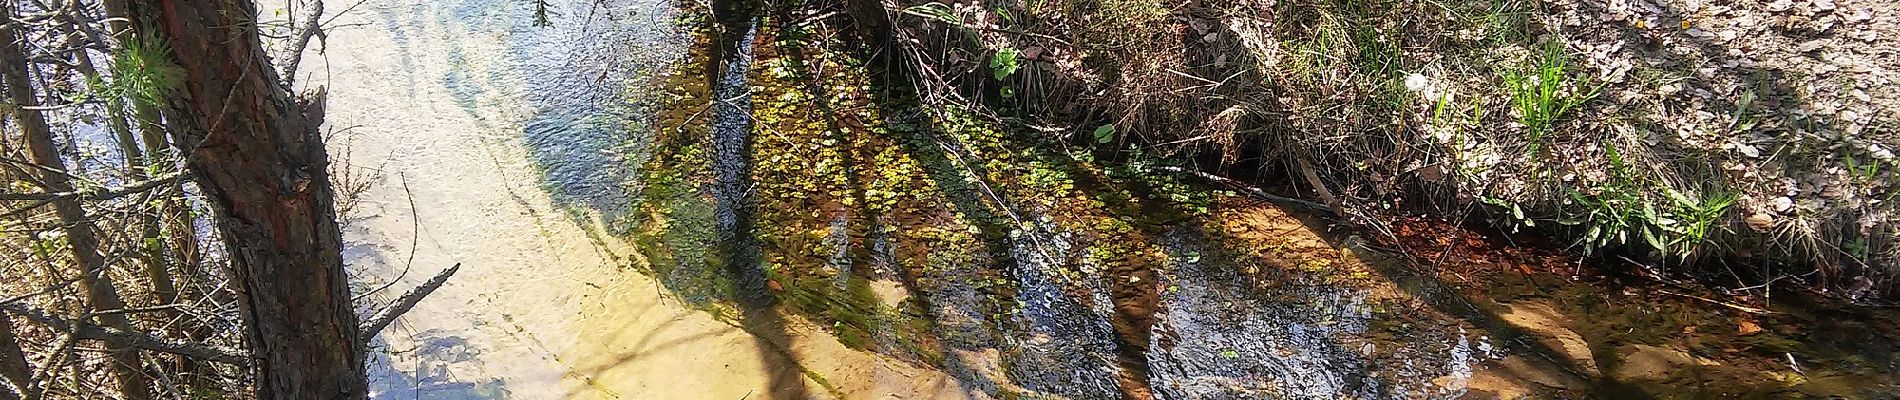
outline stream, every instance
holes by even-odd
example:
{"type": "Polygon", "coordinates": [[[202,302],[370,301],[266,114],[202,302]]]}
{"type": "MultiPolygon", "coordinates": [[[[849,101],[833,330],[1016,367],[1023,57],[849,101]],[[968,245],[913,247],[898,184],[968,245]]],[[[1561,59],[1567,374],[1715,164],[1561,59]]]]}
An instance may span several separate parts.
{"type": "MultiPolygon", "coordinates": [[[[1102,221],[1142,237],[1141,254],[1154,260],[1138,270],[1114,269],[1099,255],[1114,242],[1098,232],[1061,221],[1064,207],[1033,204],[1015,189],[992,190],[960,168],[932,168],[978,150],[948,145],[904,148],[945,201],[910,221],[873,214],[870,233],[859,232],[857,211],[823,214],[810,236],[823,272],[817,281],[794,280],[788,271],[728,268],[677,260],[659,267],[633,238],[649,220],[643,169],[654,156],[664,78],[691,61],[693,38],[675,22],[679,12],[666,0],[549,0],[549,26],[537,26],[535,2],[508,0],[368,0],[339,15],[305,83],[328,88],[332,154],[348,174],[373,182],[344,217],[345,258],[367,303],[379,304],[457,263],[462,272],[375,339],[371,365],[372,399],[706,399],[901,398],[1412,399],[1583,385],[1558,376],[1592,369],[1521,356],[1526,347],[1562,353],[1563,340],[1505,339],[1491,325],[1520,322],[1513,314],[1477,321],[1467,303],[1438,301],[1448,290],[1394,269],[1371,267],[1320,234],[1324,225],[1241,200],[1215,200],[1208,219],[1141,224],[1129,213],[1102,221]],[[859,290],[873,293],[865,318],[832,311],[830,319],[767,309],[766,293],[789,299],[811,281],[831,285],[816,298],[859,290]],[[929,268],[902,269],[902,249],[919,246],[908,223],[988,238],[918,256],[929,268]],[[737,305],[719,305],[715,291],[689,291],[694,274],[730,274],[737,305]],[[1498,378],[1498,364],[1524,366],[1525,378],[1498,378]],[[867,331],[862,341],[846,339],[847,326],[867,331]]],[[[712,127],[715,184],[682,197],[710,202],[709,235],[728,241],[751,230],[754,201],[750,154],[785,138],[755,134],[753,116],[780,97],[757,95],[753,61],[755,31],[746,33],[711,92],[722,100],[696,123],[712,127]]],[[[1522,329],[1532,336],[1569,337],[1539,320],[1522,329]]],[[[888,126],[915,125],[914,116],[882,115],[888,126]]],[[[771,254],[739,254],[736,259],[780,260],[771,254]]]]}
{"type": "Polygon", "coordinates": [[[561,23],[537,28],[523,2],[496,0],[443,1],[381,0],[367,2],[340,17],[312,78],[311,85],[327,85],[334,110],[327,121],[350,171],[376,179],[345,222],[345,260],[366,289],[397,282],[368,298],[385,301],[450,265],[464,265],[455,279],[377,338],[371,362],[373,399],[758,398],[792,390],[808,369],[890,393],[931,393],[932,388],[954,388],[942,375],[844,348],[824,335],[761,337],[665,295],[657,282],[628,268],[638,258],[616,236],[631,206],[632,165],[637,167],[644,138],[627,133],[643,116],[636,83],[683,55],[684,38],[670,25],[671,10],[658,2],[618,2],[587,13],[594,1],[555,2],[561,23]],[[787,359],[794,350],[802,356],[799,364],[787,359]]]}

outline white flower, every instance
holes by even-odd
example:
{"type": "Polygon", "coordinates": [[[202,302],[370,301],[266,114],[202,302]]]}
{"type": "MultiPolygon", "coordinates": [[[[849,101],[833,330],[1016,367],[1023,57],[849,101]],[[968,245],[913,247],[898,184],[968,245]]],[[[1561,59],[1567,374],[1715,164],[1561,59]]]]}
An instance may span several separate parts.
{"type": "Polygon", "coordinates": [[[1421,74],[1417,73],[1411,73],[1406,78],[1404,82],[1405,87],[1410,91],[1419,92],[1423,91],[1429,88],[1430,83],[1428,78],[1421,74]]]}

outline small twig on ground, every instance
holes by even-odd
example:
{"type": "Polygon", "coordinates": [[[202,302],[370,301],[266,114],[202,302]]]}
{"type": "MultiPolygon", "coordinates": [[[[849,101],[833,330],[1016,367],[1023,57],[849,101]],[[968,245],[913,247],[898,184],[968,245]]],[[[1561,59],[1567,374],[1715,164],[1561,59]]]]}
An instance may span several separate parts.
{"type": "Polygon", "coordinates": [[[74,334],[62,334],[54,351],[48,356],[46,360],[36,367],[33,377],[29,379],[33,382],[45,382],[52,374],[57,373],[70,355],[79,338],[74,334]]]}
{"type": "Polygon", "coordinates": [[[95,311],[90,313],[90,315],[124,314],[148,312],[171,310],[183,308],[184,304],[168,304],[159,306],[143,307],[132,307],[109,310],[95,311]]]}
{"type": "Polygon", "coordinates": [[[1078,47],[1073,44],[1061,38],[1045,34],[987,26],[982,26],[972,25],[954,21],[947,21],[932,15],[920,12],[908,10],[902,10],[899,14],[909,15],[923,18],[928,20],[932,20],[959,27],[969,29],[1026,36],[1049,40],[1068,47],[1073,48],[1078,47]]]}
{"type": "Polygon", "coordinates": [[[1453,224],[1453,232],[1450,238],[1446,242],[1446,246],[1433,261],[1432,266],[1433,272],[1442,271],[1441,267],[1451,254],[1457,247],[1465,231],[1462,227],[1468,217],[1475,209],[1475,202],[1466,206],[1465,210],[1453,224]]]}
{"type": "Polygon", "coordinates": [[[1739,292],[1760,289],[1765,293],[1773,291],[1771,285],[1780,280],[1792,278],[1804,278],[1820,271],[1817,269],[1806,274],[1798,275],[1781,274],[1758,285],[1732,289],[1727,290],[1731,292],[1739,292]]]}
{"type": "Polygon", "coordinates": [[[461,263],[457,263],[451,267],[439,273],[434,277],[395,300],[391,305],[371,318],[362,330],[359,339],[366,343],[396,319],[414,307],[418,302],[438,288],[445,284],[448,279],[459,270],[461,263]]]}
{"type": "Polygon", "coordinates": [[[50,285],[38,291],[18,295],[10,297],[4,299],[0,299],[0,304],[10,303],[50,293],[63,288],[73,283],[78,281],[78,278],[70,278],[56,284],[50,285]]]}

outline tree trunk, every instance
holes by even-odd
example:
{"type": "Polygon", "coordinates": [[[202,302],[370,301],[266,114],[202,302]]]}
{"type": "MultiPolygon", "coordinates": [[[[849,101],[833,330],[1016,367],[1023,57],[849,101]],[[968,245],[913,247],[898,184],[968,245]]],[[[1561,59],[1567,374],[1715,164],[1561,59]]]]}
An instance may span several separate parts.
{"type": "MultiPolygon", "coordinates": [[[[0,310],[0,382],[0,400],[37,400],[39,396],[38,384],[31,379],[32,371],[21,348],[8,313],[0,310]]],[[[5,132],[0,132],[0,154],[14,154],[10,141],[5,132]]],[[[16,176],[8,170],[0,169],[0,185],[10,185],[16,181],[16,176]]]]}
{"type": "MultiPolygon", "coordinates": [[[[18,36],[13,29],[0,29],[0,69],[13,103],[22,108],[14,114],[20,122],[32,161],[42,167],[41,180],[48,192],[65,193],[73,190],[64,163],[55,146],[51,129],[40,112],[24,108],[39,105],[30,83],[29,64],[21,49],[18,36]]],[[[94,226],[77,200],[65,196],[52,202],[82,273],[79,282],[92,310],[111,310],[125,308],[116,288],[105,270],[105,260],[98,250],[99,245],[94,226]]],[[[107,343],[115,376],[122,395],[128,400],[145,400],[150,398],[148,381],[142,371],[139,353],[119,343],[107,343]]],[[[98,322],[108,327],[129,331],[132,327],[124,313],[110,313],[97,316],[98,322]]],[[[11,7],[0,7],[0,25],[15,24],[11,7]]]]}
{"type": "Polygon", "coordinates": [[[182,72],[182,84],[173,95],[170,126],[174,143],[188,151],[188,164],[212,204],[221,211],[218,222],[229,252],[253,354],[257,398],[264,399],[366,399],[363,353],[340,254],[340,236],[327,174],[327,156],[317,129],[322,118],[321,94],[304,101],[291,100],[260,43],[255,24],[256,8],[249,0],[154,0],[133,3],[141,34],[164,40],[182,72]]]}
{"type": "Polygon", "coordinates": [[[0,379],[6,382],[0,382],[0,400],[38,400],[39,392],[36,382],[31,380],[32,372],[15,336],[9,315],[4,311],[0,311],[0,379]]]}

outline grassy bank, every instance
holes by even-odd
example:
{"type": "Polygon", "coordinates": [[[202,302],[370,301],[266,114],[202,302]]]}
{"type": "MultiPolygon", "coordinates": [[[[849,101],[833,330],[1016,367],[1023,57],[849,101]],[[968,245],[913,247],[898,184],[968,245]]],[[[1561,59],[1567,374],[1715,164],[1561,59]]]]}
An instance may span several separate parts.
{"type": "Polygon", "coordinates": [[[1895,47],[1895,25],[1869,16],[1889,11],[1869,1],[1816,4],[1754,1],[1719,4],[1673,1],[1605,5],[1587,1],[1258,1],[1052,0],[1048,1],[959,3],[905,1],[883,10],[893,29],[859,31],[867,37],[889,36],[890,50],[932,102],[981,108],[983,116],[1036,128],[1046,140],[1090,145],[1107,154],[1159,153],[1200,170],[1245,178],[1330,204],[1378,232],[1396,218],[1420,213],[1509,232],[1531,231],[1556,237],[1581,254],[1612,256],[1663,274],[1688,273],[1731,287],[1792,283],[1854,300],[1893,294],[1900,231],[1895,225],[1896,96],[1890,88],[1897,61],[1876,46],[1895,47]]]}

